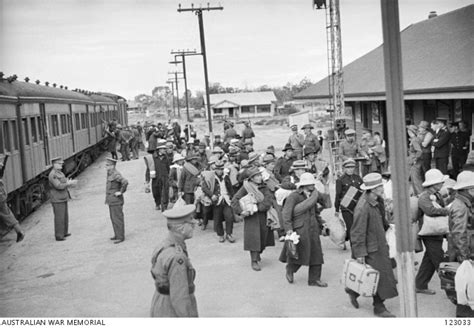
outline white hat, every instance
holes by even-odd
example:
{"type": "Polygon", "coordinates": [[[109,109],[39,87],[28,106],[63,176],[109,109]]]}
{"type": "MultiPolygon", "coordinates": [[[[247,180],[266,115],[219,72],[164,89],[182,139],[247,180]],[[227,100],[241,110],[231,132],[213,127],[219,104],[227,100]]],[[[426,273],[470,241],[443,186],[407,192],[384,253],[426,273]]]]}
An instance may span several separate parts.
{"type": "Polygon", "coordinates": [[[230,142],[232,144],[240,142],[239,141],[239,139],[231,139],[230,142]]]}
{"type": "Polygon", "coordinates": [[[175,163],[180,160],[184,160],[185,159],[181,154],[177,153],[178,154],[174,154],[173,159],[173,163],[175,163]]]}
{"type": "Polygon", "coordinates": [[[443,175],[443,174],[440,170],[436,169],[429,169],[425,174],[425,180],[422,184],[423,187],[428,187],[437,184],[445,182],[449,177],[448,175],[443,175]]]}
{"type": "Polygon", "coordinates": [[[189,144],[194,144],[194,138],[189,138],[188,142],[186,143],[189,144]]]}
{"type": "Polygon", "coordinates": [[[305,172],[300,177],[300,182],[296,183],[296,187],[298,188],[302,186],[312,185],[316,185],[315,184],[317,181],[311,173],[305,172]]]}
{"type": "Polygon", "coordinates": [[[359,187],[363,190],[371,190],[383,185],[382,175],[378,173],[369,173],[363,177],[363,184],[359,187]]]}
{"type": "Polygon", "coordinates": [[[462,171],[462,172],[458,174],[456,183],[453,187],[454,190],[456,190],[474,188],[474,172],[470,171],[462,171]]]}

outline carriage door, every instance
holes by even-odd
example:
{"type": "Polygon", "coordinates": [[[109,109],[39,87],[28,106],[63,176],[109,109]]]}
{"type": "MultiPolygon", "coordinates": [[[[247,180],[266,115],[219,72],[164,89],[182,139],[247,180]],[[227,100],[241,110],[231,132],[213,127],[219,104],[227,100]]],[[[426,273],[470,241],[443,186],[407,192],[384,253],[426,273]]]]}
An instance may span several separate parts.
{"type": "Polygon", "coordinates": [[[49,139],[49,135],[47,127],[47,118],[45,109],[45,105],[44,103],[40,103],[40,115],[39,119],[40,123],[39,126],[40,132],[40,136],[43,136],[43,147],[44,151],[45,165],[48,166],[50,162],[49,139]]]}
{"type": "Polygon", "coordinates": [[[75,130],[74,128],[73,121],[73,117],[72,104],[69,104],[69,110],[68,121],[69,131],[67,132],[71,133],[72,142],[73,148],[73,152],[75,155],[76,149],[75,130]]]}

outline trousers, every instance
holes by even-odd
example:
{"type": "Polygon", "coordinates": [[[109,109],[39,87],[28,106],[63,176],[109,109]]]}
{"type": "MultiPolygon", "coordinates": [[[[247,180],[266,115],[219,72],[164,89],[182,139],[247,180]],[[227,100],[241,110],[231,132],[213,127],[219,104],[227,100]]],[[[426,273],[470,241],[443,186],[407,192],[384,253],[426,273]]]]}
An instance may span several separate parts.
{"type": "Polygon", "coordinates": [[[421,238],[425,246],[425,252],[417,274],[415,280],[415,284],[416,288],[421,289],[428,289],[428,284],[432,277],[434,273],[438,270],[439,266],[443,259],[444,253],[442,248],[443,238],[432,238],[421,238]]]}
{"type": "Polygon", "coordinates": [[[220,205],[215,205],[213,211],[214,229],[218,236],[223,236],[224,234],[223,222],[225,221],[225,233],[228,235],[232,235],[233,231],[233,220],[234,222],[233,213],[231,207],[223,200],[220,205]]]}
{"type": "MultiPolygon", "coordinates": [[[[321,278],[322,266],[323,265],[320,264],[316,265],[310,265],[309,268],[308,279],[308,283],[313,283],[320,280],[321,278]]],[[[301,266],[302,265],[291,263],[287,263],[286,268],[290,271],[294,273],[298,271],[301,266]]]]}
{"type": "Polygon", "coordinates": [[[448,157],[443,157],[441,158],[435,158],[435,165],[438,170],[440,170],[443,174],[447,174],[448,168],[448,157]]]}
{"type": "Polygon", "coordinates": [[[202,205],[202,213],[203,225],[204,227],[207,226],[208,222],[213,216],[213,205],[207,206],[202,205]]]}
{"type": "Polygon", "coordinates": [[[124,222],[123,205],[109,205],[109,211],[112,224],[114,232],[114,236],[119,240],[123,240],[125,239],[124,234],[124,222]]]}
{"type": "Polygon", "coordinates": [[[54,220],[55,238],[58,239],[63,239],[68,232],[68,220],[69,222],[68,213],[68,203],[66,202],[59,202],[57,203],[52,203],[54,216],[54,220]]]}
{"type": "Polygon", "coordinates": [[[169,202],[169,183],[167,178],[165,177],[158,177],[154,179],[152,179],[152,192],[156,207],[161,205],[163,210],[166,210],[169,202]]]}
{"type": "Polygon", "coordinates": [[[346,226],[346,236],[345,240],[348,241],[350,241],[350,232],[353,222],[353,213],[348,210],[341,209],[341,213],[346,226]]]}

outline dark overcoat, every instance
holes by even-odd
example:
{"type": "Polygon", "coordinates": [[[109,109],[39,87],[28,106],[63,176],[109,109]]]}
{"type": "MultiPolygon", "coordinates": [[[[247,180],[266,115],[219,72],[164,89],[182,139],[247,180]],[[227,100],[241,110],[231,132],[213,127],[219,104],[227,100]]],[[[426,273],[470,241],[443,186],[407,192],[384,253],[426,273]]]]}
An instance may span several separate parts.
{"type": "MultiPolygon", "coordinates": [[[[322,221],[317,203],[321,204],[323,208],[327,208],[331,207],[329,195],[323,194],[315,190],[309,198],[305,195],[301,188],[288,196],[285,201],[282,212],[285,232],[292,230],[300,236],[299,242],[296,246],[298,255],[298,260],[288,259],[289,263],[301,265],[316,265],[324,263],[321,243],[320,239],[320,235],[322,227],[322,221]]],[[[285,263],[287,260],[286,255],[283,251],[280,257],[280,261],[285,263]]]]}
{"type": "Polygon", "coordinates": [[[359,200],[354,212],[354,221],[351,230],[350,235],[352,246],[352,254],[353,258],[365,257],[365,262],[380,272],[377,293],[383,300],[395,297],[398,295],[397,289],[390,258],[389,257],[389,247],[385,236],[385,232],[388,227],[388,222],[385,221],[385,216],[383,200],[379,198],[377,201],[371,201],[365,192],[359,200]]]}
{"type": "MultiPolygon", "coordinates": [[[[272,205],[272,196],[265,184],[261,184],[258,188],[260,192],[262,192],[265,199],[257,204],[258,210],[257,212],[244,218],[244,250],[262,252],[266,246],[274,246],[275,244],[273,233],[270,227],[267,226],[267,212],[272,205]]],[[[237,192],[232,199],[231,206],[237,215],[241,215],[242,210],[238,201],[247,194],[247,190],[242,186],[237,192]]]]}

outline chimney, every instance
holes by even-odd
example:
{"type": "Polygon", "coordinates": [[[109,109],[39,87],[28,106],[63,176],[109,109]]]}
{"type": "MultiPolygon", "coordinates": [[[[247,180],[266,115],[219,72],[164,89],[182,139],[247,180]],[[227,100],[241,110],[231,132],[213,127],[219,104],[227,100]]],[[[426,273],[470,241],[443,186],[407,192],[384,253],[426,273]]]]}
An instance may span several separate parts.
{"type": "Polygon", "coordinates": [[[436,17],[437,17],[437,12],[435,11],[431,11],[429,14],[428,19],[430,19],[436,17]]]}

